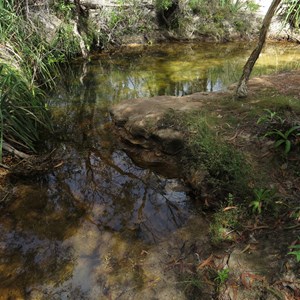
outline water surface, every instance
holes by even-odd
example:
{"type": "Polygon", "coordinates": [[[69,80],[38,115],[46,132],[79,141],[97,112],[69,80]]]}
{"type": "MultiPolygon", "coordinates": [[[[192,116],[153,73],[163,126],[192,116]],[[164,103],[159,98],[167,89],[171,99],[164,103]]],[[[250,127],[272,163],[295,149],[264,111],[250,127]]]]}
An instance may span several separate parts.
{"type": "MultiPolygon", "coordinates": [[[[60,166],[41,177],[16,183],[13,192],[13,201],[2,212],[0,223],[0,295],[0,299],[6,299],[10,296],[20,299],[148,299],[184,299],[184,291],[176,289],[176,277],[167,278],[162,257],[172,257],[172,251],[181,249],[191,233],[201,236],[207,235],[207,223],[202,217],[196,216],[196,221],[190,222],[197,212],[180,181],[163,177],[153,171],[137,167],[120,148],[110,131],[109,107],[125,99],[168,94],[180,96],[200,91],[219,91],[239,79],[241,68],[251,51],[251,45],[243,44],[168,44],[107,54],[95,55],[87,62],[78,61],[64,71],[56,90],[49,98],[49,107],[53,113],[57,139],[48,141],[49,147],[56,147],[60,157],[60,166]]],[[[299,45],[291,44],[269,44],[262,54],[254,71],[256,75],[286,70],[299,67],[300,56],[299,45]]]]}

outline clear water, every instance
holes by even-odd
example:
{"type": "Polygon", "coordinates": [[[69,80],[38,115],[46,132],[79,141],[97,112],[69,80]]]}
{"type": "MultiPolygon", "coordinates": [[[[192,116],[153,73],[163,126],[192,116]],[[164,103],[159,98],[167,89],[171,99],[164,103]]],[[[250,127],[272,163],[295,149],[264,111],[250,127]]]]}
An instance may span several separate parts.
{"type": "MultiPolygon", "coordinates": [[[[180,96],[200,91],[219,91],[239,79],[241,68],[251,51],[251,44],[167,44],[143,49],[135,48],[110,54],[94,55],[89,62],[78,61],[64,71],[56,90],[49,98],[49,106],[53,113],[57,137],[57,141],[49,141],[49,145],[56,147],[59,154],[59,166],[36,180],[26,180],[16,183],[13,192],[13,201],[2,210],[0,226],[0,299],[108,299],[184,299],[183,291],[177,290],[174,277],[171,283],[166,278],[163,257],[172,256],[172,251],[181,247],[191,234],[201,236],[207,234],[207,223],[199,216],[191,224],[191,219],[195,214],[192,200],[187,195],[185,189],[178,180],[165,178],[149,170],[136,166],[120,148],[110,132],[110,117],[108,113],[110,106],[128,98],[145,97],[167,94],[180,96]]],[[[269,44],[262,54],[254,72],[258,75],[299,67],[300,57],[299,45],[289,44],[269,44]]]]}

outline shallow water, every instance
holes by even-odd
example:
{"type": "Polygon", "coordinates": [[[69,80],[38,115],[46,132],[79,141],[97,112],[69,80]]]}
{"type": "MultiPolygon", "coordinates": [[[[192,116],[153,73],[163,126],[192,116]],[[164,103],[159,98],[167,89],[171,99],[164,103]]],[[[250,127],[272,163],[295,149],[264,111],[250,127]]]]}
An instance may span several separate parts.
{"type": "MultiPolygon", "coordinates": [[[[13,189],[13,201],[2,212],[0,223],[0,299],[6,299],[10,296],[21,299],[184,299],[183,291],[177,289],[175,275],[165,273],[164,262],[183,247],[192,234],[200,240],[207,236],[207,222],[201,217],[196,215],[195,208],[180,181],[163,177],[151,171],[134,165],[128,156],[119,148],[110,131],[109,107],[127,98],[144,97],[166,94],[180,96],[200,91],[217,91],[225,88],[239,78],[241,68],[251,50],[247,44],[167,44],[143,49],[133,48],[125,52],[95,55],[87,62],[75,62],[60,79],[56,91],[49,98],[49,106],[53,113],[58,140],[48,142],[50,148],[55,146],[60,156],[60,165],[48,174],[35,180],[18,182],[13,189]]],[[[263,74],[299,67],[300,53],[298,45],[270,44],[262,53],[254,74],[263,74]]]]}

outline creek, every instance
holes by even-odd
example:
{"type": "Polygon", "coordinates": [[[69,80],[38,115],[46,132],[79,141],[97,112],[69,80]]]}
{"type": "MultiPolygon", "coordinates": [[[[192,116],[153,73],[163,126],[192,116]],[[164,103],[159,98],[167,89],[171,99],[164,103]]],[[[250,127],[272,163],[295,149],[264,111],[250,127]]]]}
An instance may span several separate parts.
{"type": "MultiPolygon", "coordinates": [[[[60,166],[35,180],[23,180],[16,183],[13,190],[13,201],[3,209],[0,224],[0,299],[106,299],[184,299],[184,291],[178,290],[176,274],[168,273],[164,264],[184,248],[185,242],[192,238],[203,241],[203,248],[207,242],[209,222],[198,210],[180,180],[164,177],[153,171],[136,166],[120,148],[110,131],[110,121],[109,108],[123,99],[161,95],[172,95],[181,96],[201,91],[212,92],[224,89],[239,78],[242,67],[253,47],[247,43],[221,44],[201,44],[166,44],[141,48],[134,47],[108,54],[94,54],[88,62],[78,60],[64,70],[63,76],[58,80],[56,90],[48,98],[48,104],[53,114],[57,139],[47,141],[49,148],[57,148],[60,156],[60,166]]],[[[267,45],[254,70],[254,75],[259,75],[299,68],[300,56],[299,45],[280,43],[267,45]]]]}

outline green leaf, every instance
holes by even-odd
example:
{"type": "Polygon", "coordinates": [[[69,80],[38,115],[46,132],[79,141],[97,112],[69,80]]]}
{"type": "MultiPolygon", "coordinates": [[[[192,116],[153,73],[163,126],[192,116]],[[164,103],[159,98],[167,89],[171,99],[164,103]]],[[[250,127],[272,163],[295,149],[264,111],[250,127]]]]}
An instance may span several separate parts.
{"type": "Polygon", "coordinates": [[[285,152],[284,150],[285,154],[288,154],[290,152],[291,148],[291,142],[288,140],[287,139],[285,146],[285,152]]]}
{"type": "Polygon", "coordinates": [[[280,139],[281,140],[277,140],[274,144],[274,147],[277,148],[284,143],[288,142],[286,140],[280,139]]]}
{"type": "Polygon", "coordinates": [[[290,255],[295,255],[296,257],[297,262],[300,262],[300,250],[296,251],[294,251],[287,253],[290,255]]]}
{"type": "Polygon", "coordinates": [[[286,138],[287,137],[293,132],[298,129],[300,129],[300,126],[296,125],[298,126],[294,126],[288,130],[285,134],[286,138]]]}

